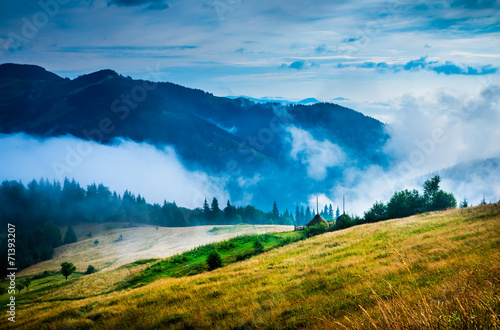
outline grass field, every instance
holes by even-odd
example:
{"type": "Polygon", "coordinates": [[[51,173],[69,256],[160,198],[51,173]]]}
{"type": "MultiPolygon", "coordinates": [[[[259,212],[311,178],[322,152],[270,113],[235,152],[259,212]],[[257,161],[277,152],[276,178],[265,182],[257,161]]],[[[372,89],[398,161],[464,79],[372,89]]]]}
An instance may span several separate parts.
{"type": "Polygon", "coordinates": [[[173,228],[150,226],[128,227],[128,223],[107,223],[103,224],[89,224],[74,226],[79,242],[62,246],[55,249],[54,258],[34,265],[20,272],[19,276],[32,276],[47,271],[59,271],[61,262],[70,261],[77,267],[77,271],[85,272],[89,264],[101,271],[112,270],[129,263],[142,259],[163,258],[189,250],[199,246],[223,240],[240,235],[288,231],[293,230],[293,226],[253,225],[219,226],[203,226],[179,228],[173,228]],[[87,233],[92,233],[92,237],[87,237],[87,233]],[[98,240],[98,245],[94,244],[94,240],[98,240]],[[118,240],[121,234],[123,239],[118,240]]]}
{"type": "Polygon", "coordinates": [[[212,271],[185,277],[167,278],[168,272],[140,287],[117,290],[126,281],[144,272],[158,261],[152,260],[119,266],[114,263],[106,271],[59,281],[18,295],[19,300],[15,328],[104,328],[108,329],[163,328],[183,329],[188,328],[250,329],[255,328],[289,329],[296,328],[321,329],[325,328],[352,329],[499,329],[500,323],[500,203],[476,207],[445,211],[353,227],[342,231],[332,232],[283,246],[212,271]]]}

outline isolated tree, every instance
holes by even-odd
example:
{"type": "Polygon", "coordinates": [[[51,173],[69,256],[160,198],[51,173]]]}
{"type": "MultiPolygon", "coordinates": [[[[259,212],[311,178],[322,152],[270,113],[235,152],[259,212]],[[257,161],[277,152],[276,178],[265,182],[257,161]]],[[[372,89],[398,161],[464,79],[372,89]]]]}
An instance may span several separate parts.
{"type": "Polygon", "coordinates": [[[333,208],[331,204],[329,204],[328,217],[329,219],[333,219],[334,215],[334,213],[333,208]]]}
{"type": "Polygon", "coordinates": [[[94,266],[90,265],[89,265],[85,273],[86,274],[91,274],[96,272],[96,270],[94,266]]]}
{"type": "Polygon", "coordinates": [[[99,242],[96,238],[93,243],[94,243],[96,246],[99,242]]]}
{"type": "Polygon", "coordinates": [[[61,272],[66,279],[67,281],[68,276],[72,274],[76,269],[76,268],[72,263],[68,262],[63,262],[61,265],[61,272]]]}
{"type": "Polygon", "coordinates": [[[468,202],[466,198],[464,197],[463,201],[460,203],[460,208],[467,208],[468,206],[468,202]]]}
{"type": "Polygon", "coordinates": [[[335,219],[339,218],[340,217],[340,213],[338,205],[336,211],[335,215],[335,219]]]}
{"type": "Polygon", "coordinates": [[[29,287],[31,283],[32,279],[32,278],[27,277],[20,280],[20,282],[29,292],[29,287]]]}
{"type": "Polygon", "coordinates": [[[208,266],[210,270],[213,270],[222,267],[223,265],[222,257],[220,255],[216,250],[214,250],[209,253],[209,254],[206,261],[208,266]]]}
{"type": "Polygon", "coordinates": [[[64,244],[68,244],[77,242],[77,237],[71,225],[68,225],[68,227],[64,237],[64,244]]]}
{"type": "Polygon", "coordinates": [[[20,294],[23,288],[24,289],[25,286],[19,281],[15,284],[15,288],[18,289],[18,290],[20,294]]]}
{"type": "Polygon", "coordinates": [[[487,203],[484,197],[484,195],[480,203],[478,204],[481,205],[486,205],[487,203]]]}

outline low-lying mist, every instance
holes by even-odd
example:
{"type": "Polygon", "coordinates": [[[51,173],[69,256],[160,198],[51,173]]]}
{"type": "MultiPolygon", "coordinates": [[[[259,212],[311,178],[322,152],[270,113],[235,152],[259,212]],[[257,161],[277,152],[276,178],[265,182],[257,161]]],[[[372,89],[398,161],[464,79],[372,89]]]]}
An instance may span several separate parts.
{"type": "Polygon", "coordinates": [[[376,201],[388,201],[395,191],[406,189],[421,189],[422,183],[436,173],[441,175],[441,188],[454,194],[458,202],[465,198],[475,206],[482,200],[497,202],[500,197],[500,132],[500,86],[488,84],[475,95],[457,95],[449,91],[439,91],[426,98],[405,97],[394,102],[393,109],[384,116],[393,118],[386,128],[390,137],[382,151],[387,159],[388,166],[359,164],[355,152],[341,147],[334,141],[313,137],[313,131],[286,125],[283,129],[284,135],[279,137],[289,148],[286,168],[281,168],[276,164],[260,167],[249,173],[223,173],[214,174],[201,166],[188,168],[172,147],[160,147],[117,138],[110,146],[87,141],[70,136],[51,138],[38,138],[22,134],[0,135],[0,180],[22,180],[25,184],[33,179],[45,178],[62,181],[65,177],[74,178],[84,186],[94,183],[102,183],[121,194],[126,190],[144,197],[151,203],[162,203],[165,199],[189,208],[201,207],[205,198],[209,201],[216,196],[222,209],[228,199],[236,206],[252,205],[269,212],[275,199],[281,212],[288,208],[292,213],[297,205],[316,209],[316,195],[322,210],[326,203],[342,209],[342,196],[346,195],[346,213],[361,215],[376,201]]]}
{"type": "Polygon", "coordinates": [[[164,151],[145,143],[138,143],[128,140],[117,140],[111,145],[104,145],[67,136],[42,139],[22,134],[0,135],[0,172],[3,180],[22,180],[25,184],[33,179],[46,178],[62,182],[65,177],[74,178],[84,187],[93,183],[102,183],[121,194],[126,190],[139,194],[151,203],[162,203],[164,199],[175,202],[186,207],[193,208],[201,206],[206,196],[214,196],[221,200],[226,200],[230,197],[225,188],[223,179],[207,175],[201,171],[191,171],[185,168],[172,148],[166,147],[164,151]]]}

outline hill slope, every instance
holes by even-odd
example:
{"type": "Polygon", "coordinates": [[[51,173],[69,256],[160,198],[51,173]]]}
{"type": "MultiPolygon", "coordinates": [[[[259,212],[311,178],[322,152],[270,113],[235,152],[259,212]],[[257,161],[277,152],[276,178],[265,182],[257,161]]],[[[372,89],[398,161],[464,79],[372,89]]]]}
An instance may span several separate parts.
{"type": "MultiPolygon", "coordinates": [[[[257,328],[358,328],[498,328],[500,309],[500,203],[477,207],[446,211],[354,227],[341,231],[329,233],[283,247],[211,272],[180,279],[161,279],[143,287],[127,291],[106,293],[69,302],[59,293],[54,292],[50,298],[40,298],[39,293],[22,293],[19,298],[17,327],[34,328],[89,327],[130,329],[135,328],[257,328]]],[[[72,281],[73,287],[84,279],[78,278],[72,281]]],[[[96,274],[85,277],[90,280],[96,274]]]]}
{"type": "Polygon", "coordinates": [[[53,258],[36,264],[21,271],[19,276],[31,276],[48,271],[59,271],[61,263],[70,260],[74,263],[78,270],[83,271],[90,265],[101,271],[109,271],[138,260],[154,258],[163,258],[180,253],[207,244],[228,239],[239,235],[258,234],[273,232],[289,231],[292,226],[262,225],[251,225],[217,226],[217,228],[227,228],[227,230],[212,230],[215,226],[205,226],[170,228],[145,225],[129,228],[126,223],[106,223],[102,224],[88,224],[74,226],[74,230],[79,237],[79,241],[71,244],[66,244],[55,249],[53,258]],[[90,238],[85,235],[90,232],[94,234],[90,238]],[[96,239],[99,244],[93,244],[96,239]]]}

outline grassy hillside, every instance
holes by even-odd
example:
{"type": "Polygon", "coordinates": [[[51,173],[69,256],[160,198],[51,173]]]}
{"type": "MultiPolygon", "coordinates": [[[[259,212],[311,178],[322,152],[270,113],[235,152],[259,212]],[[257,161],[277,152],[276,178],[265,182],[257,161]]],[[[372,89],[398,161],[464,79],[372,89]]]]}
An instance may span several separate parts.
{"type": "Polygon", "coordinates": [[[143,225],[136,227],[128,228],[128,223],[107,223],[103,224],[88,224],[73,226],[79,242],[62,246],[55,249],[54,258],[34,265],[20,272],[19,276],[30,276],[42,273],[46,271],[58,271],[62,262],[69,261],[75,264],[78,271],[84,272],[90,264],[100,270],[110,270],[141,259],[163,258],[189,250],[201,245],[207,244],[246,234],[258,234],[272,232],[278,232],[290,230],[291,226],[255,225],[220,226],[206,226],[172,228],[143,225]],[[87,233],[92,233],[92,237],[87,237],[87,233]],[[99,243],[94,245],[96,238],[99,243]],[[122,240],[118,239],[122,234],[122,240]]]}
{"type": "MultiPolygon", "coordinates": [[[[113,291],[113,279],[100,279],[109,284],[108,293],[103,287],[92,296],[91,282],[103,274],[98,273],[73,279],[38,293],[22,292],[26,297],[18,307],[17,328],[34,328],[94,327],[103,328],[221,328],[225,329],[278,328],[352,328],[356,329],[377,328],[500,328],[500,203],[478,207],[446,211],[354,227],[341,231],[328,233],[278,248],[243,261],[212,271],[188,277],[158,279],[142,287],[128,290],[113,291]],[[80,287],[82,292],[77,298],[73,292],[80,287]],[[65,296],[69,295],[75,297],[69,302],[65,296]]],[[[149,265],[136,263],[102,273],[111,276],[129,272],[137,274],[149,265]]]]}

